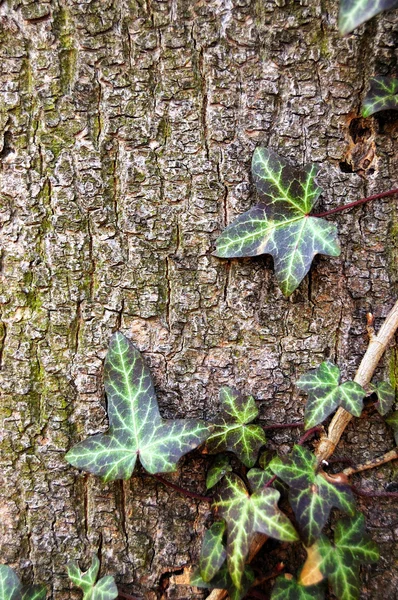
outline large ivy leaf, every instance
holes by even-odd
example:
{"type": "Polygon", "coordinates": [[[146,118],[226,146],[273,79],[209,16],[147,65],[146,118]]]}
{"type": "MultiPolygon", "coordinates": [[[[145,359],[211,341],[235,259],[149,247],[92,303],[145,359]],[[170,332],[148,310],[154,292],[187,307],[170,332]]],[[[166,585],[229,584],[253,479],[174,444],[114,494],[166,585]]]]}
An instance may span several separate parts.
{"type": "Polygon", "coordinates": [[[225,564],[210,582],[205,582],[202,578],[199,570],[192,575],[190,583],[194,586],[201,588],[216,589],[224,589],[228,591],[229,600],[242,600],[254,583],[255,576],[251,568],[246,565],[242,576],[240,590],[233,583],[227,567],[225,564]]]}
{"type": "Polygon", "coordinates": [[[370,88],[364,100],[362,107],[362,116],[367,117],[377,112],[384,110],[398,110],[398,79],[378,76],[380,77],[370,78],[370,88]]]}
{"type": "Polygon", "coordinates": [[[221,455],[216,456],[206,475],[206,488],[209,489],[213,487],[225,476],[227,472],[232,472],[232,467],[228,456],[224,454],[219,454],[221,455]]]}
{"type": "Polygon", "coordinates": [[[320,534],[329,517],[330,512],[333,507],[337,508],[350,515],[354,514],[355,510],[354,499],[350,487],[342,481],[321,471],[317,474],[317,459],[310,451],[303,447],[295,445],[290,457],[273,459],[270,465],[273,472],[289,486],[289,501],[296,517],[303,540],[306,546],[313,544],[320,534]]]}
{"type": "Polygon", "coordinates": [[[371,383],[370,388],[377,396],[378,400],[375,406],[379,413],[384,416],[390,411],[394,403],[395,399],[395,391],[391,384],[387,381],[377,382],[376,386],[371,383]]]}
{"type": "Polygon", "coordinates": [[[350,413],[357,417],[361,414],[363,406],[363,399],[366,395],[365,391],[358,383],[351,381],[346,382],[340,385],[340,371],[338,367],[331,362],[327,361],[322,363],[318,368],[305,374],[296,382],[296,386],[302,390],[308,392],[308,400],[306,404],[304,417],[306,430],[323,422],[339,406],[341,406],[350,413]]]}
{"type": "Polygon", "coordinates": [[[324,600],[324,590],[318,586],[306,587],[296,581],[293,577],[286,574],[286,575],[277,578],[274,587],[272,591],[271,600],[324,600]]]}
{"type": "Polygon", "coordinates": [[[203,539],[199,563],[200,575],[205,582],[210,582],[222,566],[226,559],[226,550],[223,541],[226,525],[224,521],[216,521],[206,532],[203,539]]]}
{"type": "Polygon", "coordinates": [[[11,568],[6,565],[0,565],[0,600],[20,600],[21,596],[21,583],[18,577],[12,568],[11,568]]]}
{"type": "Polygon", "coordinates": [[[339,25],[340,34],[345,35],[351,32],[357,27],[382,11],[397,7],[398,5],[398,0],[340,0],[339,25]]]}
{"type": "Polygon", "coordinates": [[[358,513],[353,517],[343,519],[337,522],[335,533],[335,543],[333,547],[326,536],[322,535],[313,547],[308,549],[308,557],[302,571],[300,579],[303,585],[309,584],[311,585],[327,577],[336,596],[341,600],[358,600],[360,591],[359,567],[361,563],[370,563],[377,562],[379,555],[377,547],[365,533],[365,521],[362,514],[358,513]]]}
{"type": "Polygon", "coordinates": [[[279,509],[277,505],[280,495],[278,491],[271,488],[267,488],[257,491],[250,496],[242,480],[236,474],[228,474],[224,479],[225,485],[213,506],[220,516],[225,519],[227,527],[227,557],[228,569],[234,585],[241,590],[241,580],[245,562],[249,549],[252,537],[256,532],[265,534],[276,539],[287,541],[294,541],[298,539],[297,534],[290,521],[279,509]]]}
{"type": "Polygon", "coordinates": [[[109,431],[104,434],[98,434],[76,445],[67,453],[66,458],[73,466],[101,476],[106,480],[127,479],[131,476],[138,456],[144,468],[151,473],[175,471],[178,459],[202,443],[210,433],[210,429],[200,420],[163,420],[160,414],[150,373],[140,353],[124,335],[119,332],[112,336],[104,367],[105,390],[108,398],[109,431]]]}
{"type": "Polygon", "coordinates": [[[83,600],[112,600],[118,597],[118,592],[113,576],[106,576],[102,578],[96,583],[97,578],[100,566],[100,562],[96,555],[93,555],[91,567],[86,572],[82,572],[75,561],[68,562],[67,569],[68,575],[71,580],[76,586],[81,588],[83,592],[83,600]]]}
{"type": "Polygon", "coordinates": [[[258,425],[247,425],[258,416],[258,410],[254,398],[250,395],[247,399],[237,391],[228,387],[223,387],[220,391],[220,399],[222,406],[222,411],[214,425],[214,430],[206,441],[206,448],[209,453],[217,453],[225,451],[233,451],[247,467],[253,466],[256,461],[259,450],[266,442],[266,438],[263,429],[258,425]]]}
{"type": "Polygon", "coordinates": [[[309,270],[314,256],[319,253],[337,257],[340,253],[336,226],[322,219],[308,216],[322,191],[315,185],[316,167],[312,165],[302,170],[296,169],[270,149],[259,147],[254,152],[252,163],[253,176],[261,202],[239,217],[227,227],[217,240],[215,256],[226,258],[234,257],[255,256],[267,253],[273,256],[276,276],[283,293],[288,296],[296,289],[309,270]]]}

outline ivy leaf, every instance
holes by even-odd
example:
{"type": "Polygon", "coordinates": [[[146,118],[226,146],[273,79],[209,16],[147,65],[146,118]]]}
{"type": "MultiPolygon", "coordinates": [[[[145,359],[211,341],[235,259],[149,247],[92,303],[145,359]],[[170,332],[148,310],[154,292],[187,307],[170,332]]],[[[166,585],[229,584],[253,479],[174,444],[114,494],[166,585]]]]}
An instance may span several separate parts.
{"type": "MultiPolygon", "coordinates": [[[[370,88],[364,100],[361,113],[363,117],[368,117],[377,112],[384,110],[398,110],[398,79],[387,77],[380,77],[370,78],[370,88]]],[[[398,1],[396,5],[398,6],[398,1]]]]}
{"type": "Polygon", "coordinates": [[[251,395],[247,399],[237,391],[232,388],[224,387],[220,389],[220,399],[223,409],[214,426],[214,431],[210,435],[206,443],[206,448],[209,453],[216,453],[226,451],[233,451],[245,465],[249,467],[253,466],[256,461],[259,450],[266,442],[266,438],[263,429],[258,425],[247,425],[258,416],[258,409],[254,399],[251,395]]]}
{"type": "Polygon", "coordinates": [[[21,596],[21,583],[18,577],[12,568],[11,568],[6,565],[0,565],[0,600],[20,600],[21,596]]]}
{"type": "Polygon", "coordinates": [[[304,419],[306,429],[312,428],[325,420],[339,406],[341,406],[350,413],[357,417],[361,414],[363,406],[363,399],[366,395],[365,391],[358,383],[351,381],[346,382],[340,385],[340,371],[338,367],[331,362],[327,361],[322,363],[318,368],[305,374],[297,381],[296,386],[302,390],[308,392],[308,400],[305,409],[304,419]]]}
{"type": "Polygon", "coordinates": [[[210,582],[222,566],[225,561],[227,556],[225,547],[223,543],[223,538],[226,527],[225,521],[216,521],[206,532],[203,539],[199,563],[200,575],[205,582],[210,582]]]}
{"type": "Polygon", "coordinates": [[[308,549],[308,557],[301,574],[300,578],[302,585],[311,584],[327,577],[334,593],[340,600],[358,600],[360,591],[359,567],[361,563],[369,563],[378,562],[379,554],[377,547],[365,533],[365,521],[362,514],[358,513],[352,518],[346,518],[338,521],[335,530],[335,543],[333,547],[327,537],[322,535],[313,547],[308,549]]]}
{"type": "Polygon", "coordinates": [[[66,458],[73,466],[102,476],[104,480],[127,479],[131,476],[138,456],[144,468],[150,473],[167,472],[174,471],[179,458],[202,443],[209,434],[209,428],[200,420],[163,420],[160,414],[150,373],[140,353],[124,335],[118,332],[112,336],[104,367],[105,390],[108,398],[109,431],[104,434],[98,434],[76,445],[67,453],[66,458]]]}
{"type": "Polygon", "coordinates": [[[324,600],[324,590],[318,586],[309,588],[304,586],[296,581],[291,575],[285,574],[285,575],[277,578],[275,585],[272,591],[271,600],[324,600]]]}
{"type": "Polygon", "coordinates": [[[71,580],[76,586],[81,588],[83,592],[83,600],[112,600],[118,597],[118,592],[113,576],[105,576],[95,583],[97,578],[100,566],[99,558],[94,554],[92,559],[92,563],[89,569],[85,573],[81,571],[76,562],[72,561],[68,563],[67,568],[68,575],[71,580]]]}
{"type": "Polygon", "coordinates": [[[395,400],[395,390],[389,382],[383,381],[384,382],[379,382],[375,385],[371,384],[370,387],[371,391],[377,395],[378,399],[377,404],[376,402],[375,407],[382,416],[385,416],[391,409],[395,400]]]}
{"type": "Polygon", "coordinates": [[[227,590],[230,600],[242,600],[254,583],[255,576],[252,570],[249,566],[245,566],[241,581],[241,588],[239,589],[234,585],[226,565],[225,564],[210,582],[205,582],[202,578],[199,571],[195,572],[192,576],[190,581],[191,585],[201,588],[216,589],[223,589],[227,590]]]}
{"type": "Polygon", "coordinates": [[[334,256],[340,255],[340,248],[337,238],[337,229],[335,225],[319,218],[308,216],[321,192],[314,182],[317,170],[313,164],[302,170],[293,168],[288,162],[269,149],[258,147],[254,153],[252,163],[252,173],[261,202],[239,217],[227,227],[217,240],[214,255],[222,258],[257,256],[265,253],[273,255],[276,277],[283,292],[287,297],[296,289],[309,270],[314,256],[319,253],[334,256]]]}
{"type": "Polygon", "coordinates": [[[231,472],[232,468],[228,456],[221,454],[215,458],[213,463],[209,469],[207,473],[206,480],[206,488],[209,489],[213,487],[225,476],[227,472],[231,472]]]}
{"type": "Polygon", "coordinates": [[[289,485],[289,501],[296,517],[303,540],[306,546],[313,544],[320,534],[329,517],[330,511],[334,507],[350,515],[354,514],[355,510],[354,499],[350,488],[344,479],[338,476],[329,476],[322,471],[317,473],[317,459],[310,451],[305,448],[296,445],[293,449],[291,456],[284,458],[274,458],[270,465],[273,472],[283,481],[289,485]]]}
{"type": "Polygon", "coordinates": [[[270,488],[265,488],[254,493],[250,496],[242,480],[236,474],[228,474],[224,479],[225,485],[213,506],[221,517],[225,519],[227,527],[227,558],[228,568],[233,584],[241,590],[241,580],[245,562],[253,535],[258,532],[283,541],[296,541],[298,537],[296,532],[288,518],[280,511],[277,505],[280,495],[277,490],[270,488]]]}
{"type": "Polygon", "coordinates": [[[389,416],[385,419],[385,422],[393,429],[395,442],[398,446],[398,411],[395,411],[389,416]]]}
{"type": "Polygon", "coordinates": [[[352,31],[357,27],[382,11],[397,7],[398,5],[398,0],[340,0],[339,25],[339,30],[342,35],[346,35],[352,31]]]}

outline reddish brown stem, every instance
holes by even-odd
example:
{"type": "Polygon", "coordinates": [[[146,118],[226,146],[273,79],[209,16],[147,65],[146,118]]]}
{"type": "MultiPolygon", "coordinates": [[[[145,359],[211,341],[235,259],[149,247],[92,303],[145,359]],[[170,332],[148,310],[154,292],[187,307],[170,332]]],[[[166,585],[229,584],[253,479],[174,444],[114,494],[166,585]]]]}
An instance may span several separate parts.
{"type": "Polygon", "coordinates": [[[322,218],[341,211],[347,210],[354,207],[371,201],[398,194],[398,189],[393,189],[386,192],[384,192],[367,197],[336,208],[330,210],[325,212],[312,215],[311,216],[322,218]]]}
{"type": "Polygon", "coordinates": [[[307,439],[311,437],[314,434],[318,432],[320,432],[324,429],[320,426],[315,426],[307,431],[300,439],[298,442],[298,445],[303,445],[307,439]]]}
{"type": "Polygon", "coordinates": [[[165,485],[187,497],[199,500],[203,502],[212,503],[213,501],[213,497],[203,496],[194,492],[187,490],[171,482],[159,475],[155,474],[152,476],[157,480],[165,485]]]}
{"type": "Polygon", "coordinates": [[[276,480],[277,476],[275,475],[263,486],[266,488],[270,487],[275,480],[276,480]]]}
{"type": "Polygon", "coordinates": [[[373,490],[369,491],[362,490],[362,489],[352,485],[351,488],[354,493],[362,497],[373,498],[385,497],[388,498],[398,498],[398,492],[377,492],[373,490]]]}

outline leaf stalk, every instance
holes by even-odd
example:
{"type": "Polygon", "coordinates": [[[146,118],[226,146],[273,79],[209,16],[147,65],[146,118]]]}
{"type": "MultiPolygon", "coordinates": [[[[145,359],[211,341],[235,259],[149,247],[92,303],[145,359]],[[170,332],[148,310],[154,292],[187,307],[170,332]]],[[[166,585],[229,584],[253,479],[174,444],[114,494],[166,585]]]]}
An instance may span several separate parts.
{"type": "Polygon", "coordinates": [[[393,189],[388,191],[379,193],[356,201],[350,203],[345,205],[334,208],[324,212],[311,215],[312,217],[322,218],[338,212],[340,212],[368,202],[397,194],[398,194],[398,189],[393,189]]]}

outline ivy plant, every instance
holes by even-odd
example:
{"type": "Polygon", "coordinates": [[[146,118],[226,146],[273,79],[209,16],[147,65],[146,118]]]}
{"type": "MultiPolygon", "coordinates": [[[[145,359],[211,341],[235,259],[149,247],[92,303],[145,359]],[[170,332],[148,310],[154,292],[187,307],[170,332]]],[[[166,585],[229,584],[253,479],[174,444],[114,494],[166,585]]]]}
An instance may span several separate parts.
{"type": "Polygon", "coordinates": [[[11,567],[0,563],[0,600],[45,600],[47,592],[45,585],[33,585],[23,586],[19,578],[11,567]]]}
{"type": "Polygon", "coordinates": [[[368,117],[380,111],[387,110],[398,110],[398,79],[387,77],[378,76],[370,79],[370,88],[363,102],[361,113],[363,117],[368,117]]]}
{"type": "Polygon", "coordinates": [[[299,582],[297,582],[295,578],[289,574],[284,574],[286,575],[277,578],[275,585],[272,591],[271,600],[324,600],[324,589],[318,585],[308,587],[299,582]]]}
{"type": "Polygon", "coordinates": [[[140,353],[122,333],[116,332],[111,339],[104,367],[104,381],[108,402],[109,432],[102,434],[98,434],[74,446],[66,455],[66,460],[75,467],[101,476],[105,481],[130,478],[138,456],[143,467],[150,473],[170,472],[176,470],[179,458],[203,443],[212,430],[201,420],[164,420],[160,414],[151,375],[140,353]]]}
{"type": "Polygon", "coordinates": [[[100,567],[100,562],[97,556],[94,554],[92,558],[92,564],[86,572],[82,572],[76,562],[72,561],[68,563],[67,568],[68,575],[70,579],[76,586],[81,588],[83,592],[83,600],[113,600],[118,597],[118,591],[113,576],[104,576],[97,583],[97,579],[100,567]]]}
{"type": "Polygon", "coordinates": [[[340,0],[339,23],[339,30],[342,35],[345,35],[351,32],[357,27],[373,17],[382,11],[398,7],[398,0],[340,0]]]}

